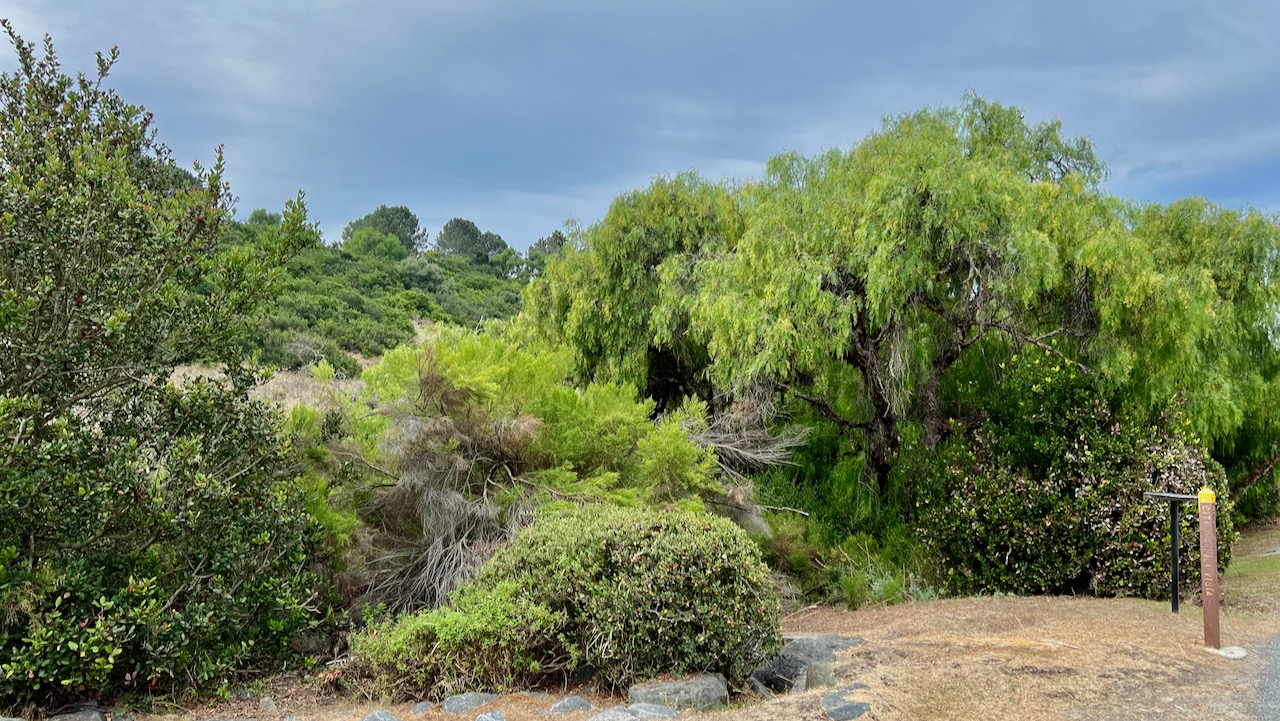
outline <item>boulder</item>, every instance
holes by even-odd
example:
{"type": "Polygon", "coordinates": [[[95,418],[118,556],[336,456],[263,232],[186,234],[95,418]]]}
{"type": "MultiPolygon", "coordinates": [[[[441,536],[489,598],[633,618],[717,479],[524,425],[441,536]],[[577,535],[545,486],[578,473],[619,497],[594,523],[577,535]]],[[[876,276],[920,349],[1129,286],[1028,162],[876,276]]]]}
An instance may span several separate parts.
{"type": "Polygon", "coordinates": [[[632,714],[623,706],[615,706],[600,712],[590,717],[587,721],[637,721],[637,717],[632,714]]]}
{"type": "Polygon", "coordinates": [[[433,707],[433,703],[426,701],[422,701],[413,705],[410,710],[411,715],[415,717],[420,717],[430,712],[433,707]]]}
{"type": "Polygon", "coordinates": [[[400,721],[397,717],[389,711],[381,709],[377,709],[367,714],[363,717],[362,721],[400,721]]]}
{"type": "Polygon", "coordinates": [[[561,715],[574,712],[591,710],[592,706],[589,701],[582,697],[576,696],[570,696],[552,705],[548,711],[549,715],[561,715]]]}
{"type": "Polygon", "coordinates": [[[718,674],[702,674],[685,680],[647,684],[637,684],[630,687],[628,693],[628,703],[633,704],[652,704],[681,709],[689,708],[703,710],[727,704],[728,690],[724,677],[718,674]]]}
{"type": "Polygon", "coordinates": [[[474,710],[487,703],[498,698],[496,694],[474,692],[470,692],[447,697],[441,706],[445,712],[456,714],[467,713],[474,710]]]}
{"type": "Polygon", "coordinates": [[[803,679],[803,687],[817,687],[806,678],[811,665],[818,665],[814,675],[821,679],[834,678],[831,667],[835,660],[835,652],[863,644],[862,638],[836,635],[823,635],[814,637],[793,639],[784,645],[777,658],[764,667],[753,672],[752,677],[774,692],[783,693],[790,691],[803,679]]]}
{"type": "Polygon", "coordinates": [[[638,703],[630,705],[627,710],[641,721],[659,721],[679,718],[679,712],[668,706],[643,703],[638,703]]]}
{"type": "Polygon", "coordinates": [[[269,716],[275,716],[278,712],[277,706],[271,697],[265,696],[259,700],[259,710],[260,712],[269,716]]]}
{"type": "Polygon", "coordinates": [[[506,721],[504,714],[500,711],[492,711],[477,716],[475,721],[506,721]]]}
{"type": "Polygon", "coordinates": [[[832,721],[851,721],[860,717],[870,711],[870,704],[851,698],[857,691],[867,689],[864,684],[852,684],[826,695],[819,704],[827,717],[832,721]]]}
{"type": "Polygon", "coordinates": [[[104,721],[104,716],[97,708],[85,708],[71,713],[62,714],[50,717],[48,721],[104,721]]]}

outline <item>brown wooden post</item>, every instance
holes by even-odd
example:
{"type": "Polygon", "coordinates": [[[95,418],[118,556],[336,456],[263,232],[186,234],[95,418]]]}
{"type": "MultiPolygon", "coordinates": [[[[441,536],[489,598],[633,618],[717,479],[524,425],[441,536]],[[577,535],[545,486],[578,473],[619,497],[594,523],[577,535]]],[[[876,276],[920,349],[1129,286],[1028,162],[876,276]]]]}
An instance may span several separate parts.
{"type": "Polygon", "coordinates": [[[1198,493],[1199,512],[1202,590],[1202,601],[1204,624],[1204,641],[1206,646],[1213,649],[1221,649],[1219,617],[1219,597],[1216,520],[1216,495],[1210,488],[1204,488],[1198,493]]]}

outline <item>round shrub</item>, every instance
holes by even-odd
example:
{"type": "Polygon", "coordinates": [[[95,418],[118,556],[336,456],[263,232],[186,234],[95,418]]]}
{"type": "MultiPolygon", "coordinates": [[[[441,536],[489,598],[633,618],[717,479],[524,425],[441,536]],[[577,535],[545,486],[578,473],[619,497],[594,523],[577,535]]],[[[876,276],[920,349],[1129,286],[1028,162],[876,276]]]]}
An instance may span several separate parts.
{"type": "Polygon", "coordinates": [[[592,667],[607,685],[620,686],[654,675],[713,671],[741,681],[779,649],[778,601],[758,550],[742,531],[724,519],[685,513],[590,506],[547,511],[486,565],[472,584],[459,589],[447,607],[375,625],[353,638],[352,646],[384,693],[437,696],[461,690],[500,690],[537,675],[592,667]],[[449,636],[445,629],[465,629],[449,636]]]}

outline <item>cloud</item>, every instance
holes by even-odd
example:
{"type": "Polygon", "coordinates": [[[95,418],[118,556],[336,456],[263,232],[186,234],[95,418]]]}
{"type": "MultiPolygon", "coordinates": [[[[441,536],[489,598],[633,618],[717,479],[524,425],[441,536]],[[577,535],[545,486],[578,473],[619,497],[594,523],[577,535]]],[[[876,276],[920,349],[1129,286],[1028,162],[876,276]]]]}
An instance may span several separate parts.
{"type": "Polygon", "coordinates": [[[462,215],[522,246],[573,217],[589,222],[602,216],[613,197],[660,174],[695,168],[710,178],[755,176],[770,155],[786,150],[814,153],[859,142],[886,116],[959,101],[967,89],[1023,108],[1031,120],[1061,118],[1067,133],[1090,136],[1114,170],[1110,188],[1137,198],[1166,201],[1176,192],[1214,192],[1225,198],[1275,198],[1275,189],[1253,165],[1280,158],[1275,120],[1280,112],[1280,8],[1265,0],[1214,3],[1089,0],[1051,6],[983,0],[954,5],[914,0],[871,6],[809,0],[793,2],[656,0],[640,5],[578,0],[537,4],[495,0],[353,3],[334,0],[183,4],[151,0],[115,3],[109,12],[90,0],[63,0],[56,14],[31,1],[6,12],[27,36],[51,32],[69,66],[90,67],[93,50],[121,44],[123,58],[112,79],[123,96],[155,111],[162,136],[182,159],[209,159],[216,144],[225,143],[231,181],[244,209],[278,206],[303,187],[314,215],[334,237],[345,223],[382,203],[409,205],[429,227],[462,215]]]}

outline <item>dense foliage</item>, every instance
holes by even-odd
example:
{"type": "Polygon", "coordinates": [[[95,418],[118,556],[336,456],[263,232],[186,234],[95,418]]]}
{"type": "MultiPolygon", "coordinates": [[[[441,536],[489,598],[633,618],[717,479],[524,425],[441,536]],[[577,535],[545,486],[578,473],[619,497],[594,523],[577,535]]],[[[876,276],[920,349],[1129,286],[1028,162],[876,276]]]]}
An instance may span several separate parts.
{"type": "Polygon", "coordinates": [[[279,264],[317,239],[300,201],[290,203],[276,225],[239,244],[220,243],[229,203],[220,156],[210,171],[180,172],[155,138],[148,114],[100,86],[116,58],[99,56],[97,77],[63,75],[50,42],[41,55],[4,25],[19,57],[16,71],[0,75],[0,153],[5,165],[0,197],[0,460],[0,703],[39,701],[122,688],[187,686],[278,654],[307,616],[311,532],[273,414],[245,397],[251,377],[235,362],[237,334],[252,325],[254,311],[267,298],[279,264]],[[167,386],[176,364],[226,360],[230,381],[167,386]]]}
{"type": "Polygon", "coordinates": [[[561,513],[549,512],[486,565],[474,584],[458,590],[448,607],[376,623],[352,639],[352,649],[366,666],[377,689],[394,695],[438,697],[463,690],[506,690],[553,673],[592,667],[604,682],[617,687],[654,675],[714,671],[741,682],[779,649],[778,606],[765,564],[746,536],[729,522],[707,516],[588,506],[561,513]]]}
{"type": "Polygon", "coordinates": [[[895,117],[858,144],[811,157],[782,153],[758,180],[722,185],[685,173],[619,196],[599,223],[538,239],[524,256],[468,219],[452,218],[432,242],[407,206],[382,206],[344,228],[340,245],[322,246],[300,200],[234,221],[220,153],[210,168],[177,169],[144,112],[101,87],[116,57],[99,57],[96,77],[64,75],[49,42],[42,55],[5,25],[19,61],[0,81],[0,702],[17,703],[138,688],[185,689],[280,657],[293,633],[314,620],[325,578],[373,620],[351,640],[369,689],[407,698],[514,686],[593,668],[609,686],[656,674],[714,670],[739,681],[777,648],[778,600],[762,558],[794,577],[799,597],[859,604],[930,598],[941,583],[951,591],[1164,596],[1167,509],[1142,492],[1218,490],[1223,564],[1238,520],[1280,511],[1280,226],[1274,217],[1189,199],[1163,206],[1125,202],[1102,191],[1105,168],[1088,142],[971,95],[960,105],[895,117]],[[254,358],[273,367],[305,368],[332,391],[321,405],[292,407],[287,424],[248,394],[259,378],[254,358]],[[171,385],[176,367],[196,363],[217,366],[222,379],[171,385]],[[710,509],[753,531],[753,542],[710,509]]]}
{"type": "Polygon", "coordinates": [[[625,507],[676,502],[694,510],[723,491],[714,452],[695,444],[684,427],[701,421],[704,409],[696,403],[654,425],[652,402],[638,398],[632,386],[596,382],[579,389],[568,382],[570,359],[568,352],[518,348],[497,333],[444,328],[433,331],[420,346],[396,348],[363,374],[365,390],[359,398],[337,398],[328,413],[302,407],[294,410],[293,427],[317,444],[318,469],[332,478],[333,505],[362,515],[367,530],[353,550],[348,585],[362,591],[366,602],[382,603],[395,610],[439,605],[458,581],[472,574],[525,519],[527,510],[549,500],[606,501],[625,507]]]}
{"type": "MultiPolygon", "coordinates": [[[[378,231],[377,212],[347,227],[341,247],[317,247],[290,261],[277,300],[254,334],[246,339],[246,348],[262,350],[262,362],[285,368],[297,368],[325,359],[346,377],[359,376],[360,366],[352,354],[375,356],[414,339],[415,323],[448,322],[470,326],[484,320],[509,318],[519,310],[524,266],[520,258],[510,253],[491,259],[447,255],[434,251],[411,254],[396,234],[378,231]]],[[[261,216],[246,223],[250,230],[270,225],[273,219],[261,216]]],[[[412,216],[404,223],[416,229],[417,219],[412,216]]]]}
{"type": "MultiPolygon", "coordinates": [[[[1227,565],[1235,535],[1223,469],[1180,428],[1178,407],[1153,416],[1112,408],[1077,373],[1046,353],[1037,351],[1011,361],[1004,387],[991,404],[992,417],[982,427],[948,445],[938,459],[940,482],[923,498],[922,536],[946,563],[948,585],[953,592],[1080,593],[1156,598],[1169,595],[1168,511],[1165,503],[1147,501],[1142,493],[1152,491],[1192,494],[1207,486],[1219,494],[1219,563],[1227,565]]],[[[1182,544],[1183,568],[1198,568],[1199,550],[1195,543],[1182,544]]],[[[1194,537],[1194,505],[1180,516],[1185,537],[1194,537]]],[[[1184,593],[1199,585],[1191,572],[1183,576],[1184,593]]]]}

